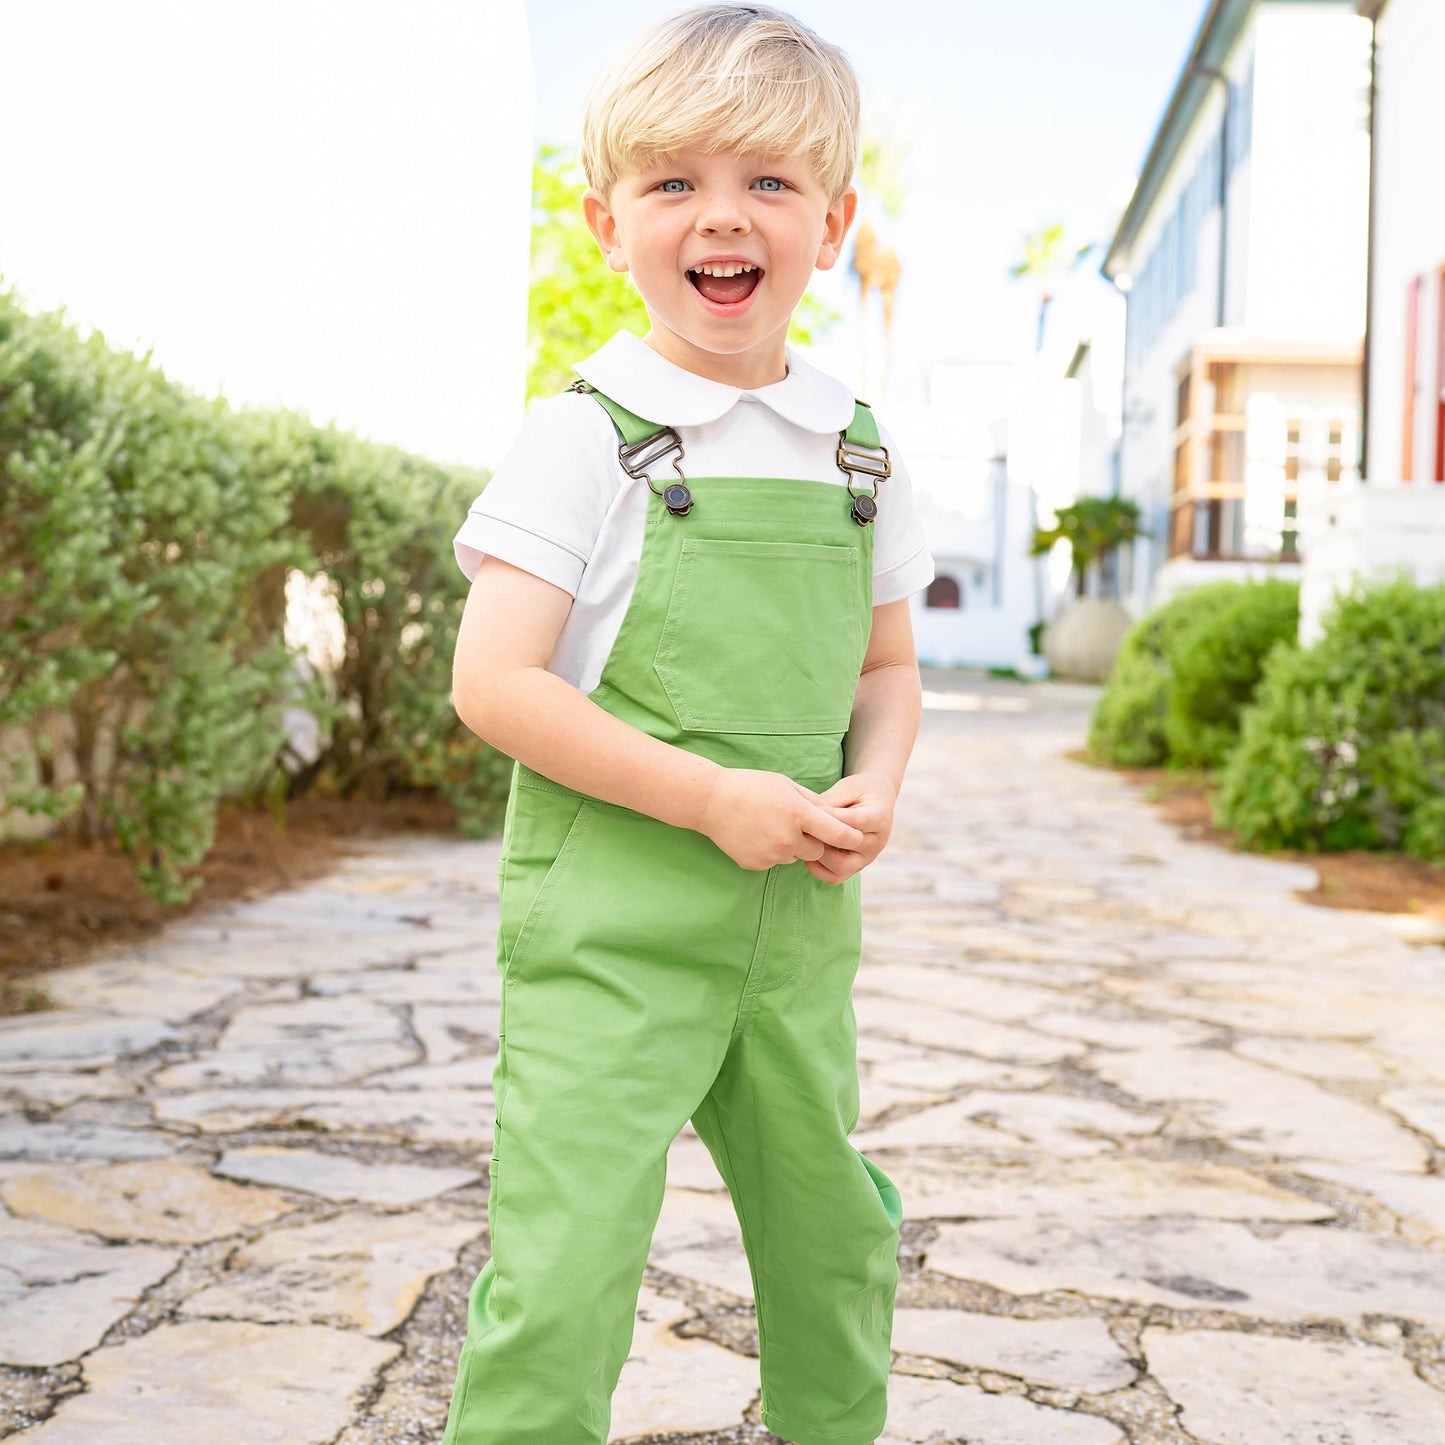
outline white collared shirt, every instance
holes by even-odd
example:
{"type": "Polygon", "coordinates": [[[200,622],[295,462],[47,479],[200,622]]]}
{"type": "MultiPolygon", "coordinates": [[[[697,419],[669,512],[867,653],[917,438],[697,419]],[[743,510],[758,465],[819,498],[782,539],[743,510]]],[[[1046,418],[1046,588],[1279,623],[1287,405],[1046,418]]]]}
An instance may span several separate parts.
{"type": "MultiPolygon", "coordinates": [[[[629,477],[617,460],[618,437],[609,416],[592,396],[571,391],[535,403],[509,453],[471,508],[453,542],[457,562],[470,581],[485,554],[492,554],[561,587],[575,597],[547,668],[588,694],[596,687],[626,610],[636,578],[650,491],[646,481],[629,477]]],[[[837,436],[852,420],[855,404],[849,388],[787,348],[788,376],[760,389],[740,389],[699,376],[673,364],[632,333],[623,330],[575,368],[583,379],[636,415],[676,429],[685,449],[684,470],[689,477],[726,476],[794,477],[848,483],[836,460],[837,436]]],[[[927,586],[935,574],[905,467],[880,423],[880,438],[890,450],[892,476],[880,485],[875,523],[873,606],[899,600],[927,586]]],[[[666,460],[653,474],[660,486],[674,475],[666,460]]]]}

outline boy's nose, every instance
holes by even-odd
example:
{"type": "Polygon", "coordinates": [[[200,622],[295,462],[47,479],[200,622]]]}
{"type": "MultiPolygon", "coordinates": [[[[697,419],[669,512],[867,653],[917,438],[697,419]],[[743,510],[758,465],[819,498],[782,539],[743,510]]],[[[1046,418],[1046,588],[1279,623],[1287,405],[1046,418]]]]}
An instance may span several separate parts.
{"type": "Polygon", "coordinates": [[[695,229],[704,234],[722,232],[744,233],[750,229],[750,223],[743,209],[729,198],[719,195],[713,195],[705,198],[698,215],[695,229]]]}

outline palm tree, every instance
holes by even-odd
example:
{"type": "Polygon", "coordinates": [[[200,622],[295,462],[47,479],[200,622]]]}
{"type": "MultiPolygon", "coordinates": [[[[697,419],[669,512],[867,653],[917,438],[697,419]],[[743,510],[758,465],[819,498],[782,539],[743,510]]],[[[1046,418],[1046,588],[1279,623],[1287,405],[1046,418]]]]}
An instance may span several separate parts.
{"type": "Polygon", "coordinates": [[[1040,286],[1040,301],[1036,339],[1036,353],[1042,349],[1047,311],[1057,282],[1077,267],[1094,248],[1093,242],[1071,251],[1066,244],[1063,224],[1055,222],[1027,235],[1023,241],[1024,259],[1010,268],[1010,275],[1015,278],[1030,277],[1040,286]]]}
{"type": "Polygon", "coordinates": [[[1112,496],[1108,497],[1084,497],[1056,510],[1054,527],[1035,529],[1031,555],[1040,556],[1050,551],[1059,540],[1067,540],[1070,546],[1077,597],[1084,598],[1089,569],[1093,566],[1107,567],[1118,547],[1150,534],[1141,525],[1140,509],[1134,501],[1112,496]]]}
{"type": "Polygon", "coordinates": [[[856,232],[851,268],[859,280],[860,302],[860,359],[863,387],[868,387],[868,370],[866,308],[870,289],[879,291],[883,309],[884,352],[879,390],[886,384],[889,362],[892,320],[902,265],[895,247],[879,238],[874,216],[883,219],[885,232],[889,232],[900,213],[908,183],[903,177],[903,163],[914,139],[874,122],[865,134],[861,149],[859,176],[864,212],[856,232]]]}

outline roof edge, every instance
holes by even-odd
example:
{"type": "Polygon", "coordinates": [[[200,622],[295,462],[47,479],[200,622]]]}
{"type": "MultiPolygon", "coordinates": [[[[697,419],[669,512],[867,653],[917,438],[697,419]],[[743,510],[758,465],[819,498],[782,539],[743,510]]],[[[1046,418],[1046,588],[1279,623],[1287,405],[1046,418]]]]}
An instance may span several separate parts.
{"type": "Polygon", "coordinates": [[[1229,50],[1257,0],[1210,0],[1153,138],[1133,191],[1099,271],[1112,281],[1119,272],[1117,256],[1135,241],[1143,219],[1156,196],[1184,134],[1202,102],[1202,94],[1212,82],[1194,70],[1201,63],[1215,64],[1229,50]],[[1230,27],[1228,42],[1220,46],[1216,39],[1228,23],[1230,27]]]}

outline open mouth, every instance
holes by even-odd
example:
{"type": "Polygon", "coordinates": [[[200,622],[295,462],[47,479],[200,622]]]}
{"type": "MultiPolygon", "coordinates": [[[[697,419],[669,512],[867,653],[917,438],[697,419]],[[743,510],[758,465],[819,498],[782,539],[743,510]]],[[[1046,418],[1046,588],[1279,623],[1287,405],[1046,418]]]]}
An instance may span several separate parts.
{"type": "Polygon", "coordinates": [[[733,263],[691,268],[687,274],[690,281],[704,298],[716,305],[736,305],[750,297],[760,282],[764,272],[759,267],[733,263]]]}

